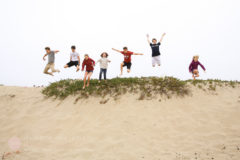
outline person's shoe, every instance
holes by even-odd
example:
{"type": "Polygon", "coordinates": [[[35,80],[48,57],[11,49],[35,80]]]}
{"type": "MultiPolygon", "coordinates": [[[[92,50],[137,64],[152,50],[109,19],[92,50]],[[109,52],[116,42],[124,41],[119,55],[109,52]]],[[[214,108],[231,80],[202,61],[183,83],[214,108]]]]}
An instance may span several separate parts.
{"type": "Polygon", "coordinates": [[[82,89],[85,89],[85,87],[84,85],[82,89]]]}

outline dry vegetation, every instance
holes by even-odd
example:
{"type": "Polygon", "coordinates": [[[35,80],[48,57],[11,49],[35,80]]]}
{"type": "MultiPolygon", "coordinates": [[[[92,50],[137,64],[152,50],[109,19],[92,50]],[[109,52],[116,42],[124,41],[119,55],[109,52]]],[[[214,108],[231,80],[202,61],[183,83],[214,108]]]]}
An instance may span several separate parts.
{"type": "MultiPolygon", "coordinates": [[[[174,95],[179,96],[184,96],[189,94],[190,92],[189,86],[192,85],[196,86],[200,89],[206,91],[206,89],[211,91],[215,91],[217,87],[230,86],[234,88],[240,82],[234,81],[208,80],[194,80],[196,81],[190,80],[184,81],[171,77],[158,78],[156,77],[149,77],[147,78],[144,77],[140,78],[116,78],[109,80],[105,82],[98,83],[98,80],[91,80],[91,85],[84,89],[82,89],[83,85],[83,80],[73,80],[69,79],[56,82],[50,84],[50,85],[43,89],[42,93],[47,97],[51,97],[63,99],[69,96],[69,95],[73,95],[77,97],[76,102],[80,99],[84,98],[88,98],[90,96],[100,97],[105,98],[106,96],[110,97],[114,99],[118,99],[120,95],[122,95],[126,93],[130,93],[139,94],[138,100],[149,99],[153,97],[158,95],[163,96],[170,98],[174,95]]],[[[103,104],[107,102],[104,101],[100,102],[103,104]]]]}

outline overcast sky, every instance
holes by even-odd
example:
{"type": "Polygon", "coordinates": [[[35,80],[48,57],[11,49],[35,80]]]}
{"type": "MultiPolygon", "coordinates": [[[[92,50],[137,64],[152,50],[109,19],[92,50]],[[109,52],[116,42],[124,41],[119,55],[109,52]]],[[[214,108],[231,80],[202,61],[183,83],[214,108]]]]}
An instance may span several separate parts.
{"type": "MultiPolygon", "coordinates": [[[[200,55],[199,61],[206,67],[207,73],[200,71],[200,79],[211,79],[240,80],[240,68],[239,70],[240,52],[240,0],[0,0],[0,52],[1,56],[0,71],[0,84],[21,86],[46,85],[57,80],[69,78],[83,78],[83,72],[76,73],[75,67],[64,69],[63,67],[69,60],[70,49],[71,45],[76,45],[77,50],[80,54],[82,63],[84,53],[88,53],[92,59],[97,60],[100,58],[100,54],[104,51],[109,52],[109,59],[112,61],[109,66],[107,77],[112,78],[118,76],[120,71],[120,64],[123,60],[123,56],[120,54],[111,50],[112,47],[121,50],[123,46],[128,46],[129,50],[138,53],[144,53],[144,56],[132,56],[132,70],[129,75],[124,68],[124,77],[159,76],[173,76],[182,79],[188,79],[192,77],[187,70],[194,54],[200,55]],[[146,40],[146,34],[149,33],[151,38],[156,38],[159,40],[163,32],[167,32],[161,46],[161,56],[162,66],[154,68],[151,65],[151,49],[146,40]],[[55,66],[62,71],[53,77],[43,74],[43,70],[47,62],[42,60],[46,46],[50,46],[52,50],[61,50],[56,56],[55,66]]],[[[97,65],[94,71],[93,78],[97,78],[99,73],[99,65],[97,65]]]]}

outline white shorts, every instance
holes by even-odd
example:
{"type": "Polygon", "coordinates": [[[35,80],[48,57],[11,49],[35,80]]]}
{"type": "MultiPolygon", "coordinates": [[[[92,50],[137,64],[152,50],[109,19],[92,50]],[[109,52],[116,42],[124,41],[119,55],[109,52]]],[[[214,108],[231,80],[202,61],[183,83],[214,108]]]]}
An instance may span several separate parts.
{"type": "Polygon", "coordinates": [[[152,57],[152,65],[157,65],[155,64],[160,65],[161,65],[160,56],[161,55],[152,57]]]}

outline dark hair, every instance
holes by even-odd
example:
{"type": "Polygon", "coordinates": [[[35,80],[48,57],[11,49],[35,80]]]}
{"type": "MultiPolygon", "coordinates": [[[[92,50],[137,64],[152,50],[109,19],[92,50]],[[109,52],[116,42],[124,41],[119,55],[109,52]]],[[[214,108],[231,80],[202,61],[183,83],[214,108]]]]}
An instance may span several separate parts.
{"type": "Polygon", "coordinates": [[[107,52],[103,52],[101,55],[102,58],[105,53],[107,58],[108,57],[108,53],[107,52]]]}
{"type": "Polygon", "coordinates": [[[157,39],[155,38],[153,38],[152,41],[156,40],[157,42],[157,39]]]}
{"type": "Polygon", "coordinates": [[[129,48],[127,48],[127,47],[123,47],[124,50],[129,48]]]}
{"type": "Polygon", "coordinates": [[[76,49],[76,46],[72,45],[74,46],[71,46],[71,49],[76,49]]]}
{"type": "Polygon", "coordinates": [[[50,50],[50,47],[45,47],[45,50],[50,50]]]}

